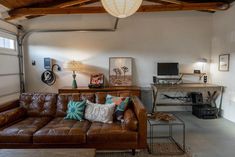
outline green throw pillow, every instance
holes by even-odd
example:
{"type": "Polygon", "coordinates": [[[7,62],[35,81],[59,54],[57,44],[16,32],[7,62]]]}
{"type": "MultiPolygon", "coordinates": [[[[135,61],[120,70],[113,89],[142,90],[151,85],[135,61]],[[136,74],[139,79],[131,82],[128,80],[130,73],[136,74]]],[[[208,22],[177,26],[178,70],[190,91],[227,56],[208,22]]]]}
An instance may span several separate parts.
{"type": "Polygon", "coordinates": [[[65,118],[67,120],[77,120],[82,121],[84,116],[84,113],[86,102],[85,100],[81,102],[69,101],[68,106],[67,114],[65,118]]]}

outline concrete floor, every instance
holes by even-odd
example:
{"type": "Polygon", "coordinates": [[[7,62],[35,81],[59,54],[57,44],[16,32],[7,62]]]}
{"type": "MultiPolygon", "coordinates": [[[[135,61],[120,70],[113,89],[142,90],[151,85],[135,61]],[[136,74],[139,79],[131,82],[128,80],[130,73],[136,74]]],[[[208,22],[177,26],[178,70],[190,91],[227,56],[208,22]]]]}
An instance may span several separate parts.
{"type": "MultiPolygon", "coordinates": [[[[193,157],[235,157],[235,123],[233,123],[227,120],[222,118],[209,120],[199,119],[191,114],[191,112],[176,112],[175,114],[179,117],[185,122],[186,128],[186,148],[191,149],[189,150],[193,153],[193,157]]],[[[182,139],[180,128],[175,128],[175,137],[182,139]]],[[[167,128],[163,128],[161,129],[157,129],[157,134],[160,132],[166,132],[167,128]]]]}

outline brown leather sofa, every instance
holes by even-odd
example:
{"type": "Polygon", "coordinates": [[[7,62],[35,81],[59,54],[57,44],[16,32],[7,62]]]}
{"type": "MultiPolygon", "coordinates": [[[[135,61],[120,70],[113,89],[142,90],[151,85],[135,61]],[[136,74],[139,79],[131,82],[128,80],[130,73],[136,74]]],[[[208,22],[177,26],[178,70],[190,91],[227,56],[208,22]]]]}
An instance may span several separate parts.
{"type": "MultiPolygon", "coordinates": [[[[131,106],[124,112],[124,122],[122,123],[115,121],[111,124],[107,124],[87,121],[64,120],[69,100],[78,100],[87,99],[93,102],[104,103],[107,93],[103,92],[95,92],[93,93],[61,94],[43,93],[27,93],[21,94],[20,99],[4,106],[4,108],[0,109],[0,148],[51,148],[49,147],[58,148],[70,148],[74,147],[104,149],[143,149],[147,148],[147,119],[146,110],[137,96],[131,96],[131,106]]],[[[118,92],[110,94],[118,96],[130,96],[127,94],[123,95],[118,92]]]]}

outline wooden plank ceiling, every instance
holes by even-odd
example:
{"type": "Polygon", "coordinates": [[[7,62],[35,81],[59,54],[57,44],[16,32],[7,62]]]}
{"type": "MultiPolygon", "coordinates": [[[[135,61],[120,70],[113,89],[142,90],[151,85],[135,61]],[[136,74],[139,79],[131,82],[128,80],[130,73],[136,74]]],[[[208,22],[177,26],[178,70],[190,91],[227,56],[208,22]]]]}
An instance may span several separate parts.
{"type": "MultiPolygon", "coordinates": [[[[79,14],[100,13],[104,13],[106,12],[98,0],[0,0],[0,4],[8,8],[9,8],[8,15],[5,19],[7,20],[11,20],[24,17],[28,18],[32,18],[44,15],[57,14],[79,14]]],[[[144,2],[140,8],[139,8],[138,12],[148,12],[167,11],[171,11],[196,10],[201,11],[214,12],[218,10],[225,10],[229,8],[229,4],[235,0],[144,0],[144,2]]]]}

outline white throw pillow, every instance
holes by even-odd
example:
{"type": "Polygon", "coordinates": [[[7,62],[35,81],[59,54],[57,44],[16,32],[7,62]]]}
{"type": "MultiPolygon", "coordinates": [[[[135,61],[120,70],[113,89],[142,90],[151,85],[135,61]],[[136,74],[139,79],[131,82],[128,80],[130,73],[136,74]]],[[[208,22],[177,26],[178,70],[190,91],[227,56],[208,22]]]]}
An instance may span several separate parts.
{"type": "Polygon", "coordinates": [[[99,104],[93,103],[88,100],[87,100],[86,104],[85,115],[85,119],[90,120],[88,121],[93,121],[107,123],[112,123],[113,121],[113,116],[115,108],[115,104],[99,104]]]}

